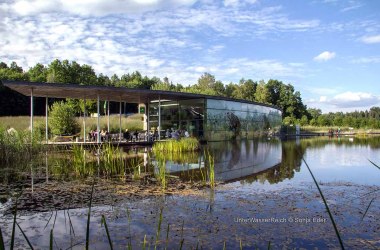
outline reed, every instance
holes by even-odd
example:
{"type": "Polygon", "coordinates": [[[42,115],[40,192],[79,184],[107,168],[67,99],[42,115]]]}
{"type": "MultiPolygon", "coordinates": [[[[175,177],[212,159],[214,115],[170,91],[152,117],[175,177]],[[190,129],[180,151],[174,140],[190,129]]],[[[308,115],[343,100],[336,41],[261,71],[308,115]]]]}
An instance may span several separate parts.
{"type": "Polygon", "coordinates": [[[15,236],[15,232],[16,222],[17,214],[18,198],[16,198],[15,206],[14,215],[12,230],[11,239],[11,244],[10,249],[13,250],[14,246],[15,236]]]}
{"type": "Polygon", "coordinates": [[[43,150],[43,146],[39,137],[37,136],[33,136],[33,140],[29,131],[7,131],[4,127],[0,126],[0,163],[10,165],[24,162],[28,161],[34,157],[43,150]]]}
{"type": "Polygon", "coordinates": [[[0,250],[5,250],[4,240],[3,237],[1,227],[0,228],[0,250]]]}
{"type": "Polygon", "coordinates": [[[26,240],[28,244],[28,246],[31,247],[29,248],[33,250],[34,249],[26,235],[18,223],[16,221],[16,224],[24,237],[26,240]]]}
{"type": "Polygon", "coordinates": [[[170,224],[168,222],[166,233],[165,248],[165,250],[166,250],[168,245],[169,239],[170,224]]]}
{"type": "Polygon", "coordinates": [[[113,250],[113,246],[110,236],[108,228],[105,217],[106,216],[102,215],[101,224],[102,225],[104,224],[108,240],[109,244],[111,250],[113,250]]]}
{"type": "Polygon", "coordinates": [[[318,190],[320,194],[326,209],[328,213],[334,228],[336,234],[339,241],[340,245],[342,249],[345,249],[339,231],[337,227],[334,219],[329,207],[325,198],[319,186],[317,181],[314,176],[310,168],[304,158],[302,156],[302,159],[306,166],[318,190]]]}
{"type": "Polygon", "coordinates": [[[166,170],[166,161],[164,157],[163,157],[158,160],[158,173],[156,174],[156,178],[159,180],[163,191],[165,190],[167,185],[167,182],[166,177],[167,179],[166,170]]]}
{"type": "Polygon", "coordinates": [[[367,213],[372,203],[375,198],[372,198],[368,206],[367,206],[366,210],[361,219],[362,220],[363,220],[367,213]]]}
{"type": "Polygon", "coordinates": [[[215,186],[215,173],[214,162],[214,158],[209,151],[207,151],[208,157],[207,155],[208,160],[209,174],[209,183],[211,188],[214,188],[215,186]]]}
{"type": "Polygon", "coordinates": [[[160,211],[160,212],[158,224],[156,232],[156,236],[155,247],[154,249],[156,250],[157,248],[158,243],[159,243],[161,228],[162,221],[163,217],[162,216],[163,212],[163,208],[161,206],[160,211]]]}
{"type": "Polygon", "coordinates": [[[200,149],[200,145],[198,140],[195,138],[182,138],[179,140],[174,140],[174,139],[166,141],[155,142],[152,148],[153,152],[187,152],[196,151],[200,149]]]}
{"type": "Polygon", "coordinates": [[[91,209],[93,196],[95,181],[94,179],[92,186],[91,195],[90,193],[89,208],[87,220],[86,238],[86,250],[88,250],[89,244],[89,239],[90,223],[91,209]]]}
{"type": "Polygon", "coordinates": [[[125,173],[125,161],[120,148],[117,145],[116,147],[109,143],[108,144],[104,144],[101,150],[102,150],[102,162],[103,168],[107,175],[109,176],[118,175],[121,173],[125,173]]]}
{"type": "Polygon", "coordinates": [[[368,158],[368,161],[380,170],[380,167],[376,164],[370,160],[368,158]]]}

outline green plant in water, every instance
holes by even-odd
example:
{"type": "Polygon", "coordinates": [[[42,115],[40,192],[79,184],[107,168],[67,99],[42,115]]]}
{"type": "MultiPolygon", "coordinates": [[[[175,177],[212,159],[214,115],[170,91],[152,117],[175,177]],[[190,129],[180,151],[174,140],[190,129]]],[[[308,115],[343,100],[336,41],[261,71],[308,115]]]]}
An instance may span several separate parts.
{"type": "Polygon", "coordinates": [[[199,141],[195,138],[182,138],[179,140],[174,140],[174,139],[166,141],[155,142],[152,148],[153,152],[188,152],[195,151],[199,150],[200,146],[199,141]]]}
{"type": "Polygon", "coordinates": [[[41,138],[36,134],[32,137],[30,131],[19,131],[8,129],[3,128],[5,127],[0,126],[0,163],[11,165],[23,162],[28,161],[42,151],[43,147],[41,142],[41,138]]]}
{"type": "Polygon", "coordinates": [[[158,246],[160,236],[161,228],[162,221],[163,217],[162,218],[163,209],[161,206],[160,212],[158,224],[156,234],[155,248],[153,249],[157,249],[157,244],[158,246]]]}
{"type": "Polygon", "coordinates": [[[111,250],[113,250],[113,246],[110,236],[108,228],[105,217],[106,216],[102,215],[101,224],[102,225],[104,224],[108,240],[109,244],[111,250]]]}
{"type": "Polygon", "coordinates": [[[215,170],[214,158],[210,152],[211,151],[206,150],[204,151],[205,163],[207,164],[208,170],[208,178],[210,187],[213,188],[215,187],[215,170]]]}
{"type": "Polygon", "coordinates": [[[104,170],[105,171],[107,175],[111,176],[123,174],[125,173],[125,162],[121,149],[117,146],[115,147],[109,143],[102,146],[102,162],[104,170]]]}
{"type": "Polygon", "coordinates": [[[156,174],[156,178],[159,180],[163,191],[165,190],[167,185],[166,178],[166,161],[164,157],[158,160],[158,174],[156,174]]]}
{"type": "Polygon", "coordinates": [[[73,145],[72,151],[73,153],[73,165],[76,173],[80,175],[85,171],[86,167],[86,152],[83,148],[83,146],[73,145]]]}
{"type": "Polygon", "coordinates": [[[93,181],[92,188],[90,196],[89,204],[89,208],[87,221],[86,238],[86,250],[88,250],[89,244],[89,239],[90,227],[90,223],[91,209],[93,196],[95,181],[93,181]]]}
{"type": "Polygon", "coordinates": [[[310,173],[315,184],[316,185],[328,213],[334,228],[336,234],[339,241],[340,245],[342,249],[345,249],[339,232],[332,214],[330,210],[326,200],[319,186],[317,181],[314,176],[310,168],[304,158],[302,156],[302,159],[310,173]]]}

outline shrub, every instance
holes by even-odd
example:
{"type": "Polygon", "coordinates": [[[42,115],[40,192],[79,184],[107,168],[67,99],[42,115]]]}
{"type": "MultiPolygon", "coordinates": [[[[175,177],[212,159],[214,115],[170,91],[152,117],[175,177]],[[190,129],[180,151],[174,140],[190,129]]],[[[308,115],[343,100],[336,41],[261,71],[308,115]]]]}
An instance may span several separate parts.
{"type": "Polygon", "coordinates": [[[50,121],[51,129],[52,133],[58,135],[69,134],[73,134],[77,133],[81,130],[80,129],[79,125],[75,119],[75,109],[70,105],[69,104],[62,101],[63,102],[58,102],[54,103],[50,111],[50,121]]]}

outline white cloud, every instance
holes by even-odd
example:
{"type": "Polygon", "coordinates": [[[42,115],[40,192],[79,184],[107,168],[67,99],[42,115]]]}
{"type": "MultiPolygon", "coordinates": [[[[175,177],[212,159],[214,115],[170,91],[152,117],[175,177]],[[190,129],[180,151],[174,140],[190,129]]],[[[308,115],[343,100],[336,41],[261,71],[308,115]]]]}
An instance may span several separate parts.
{"type": "Polygon", "coordinates": [[[354,59],[350,61],[351,63],[362,64],[363,64],[380,63],[380,56],[374,56],[370,57],[363,57],[356,59],[354,59]]]}
{"type": "Polygon", "coordinates": [[[360,92],[352,92],[348,91],[334,96],[329,102],[337,106],[346,107],[353,107],[365,105],[375,104],[379,102],[379,97],[375,96],[374,95],[370,93],[360,92]]]}
{"type": "Polygon", "coordinates": [[[369,110],[371,107],[380,105],[380,96],[365,92],[354,92],[348,91],[346,92],[340,93],[330,97],[326,96],[320,96],[318,100],[312,98],[310,99],[306,99],[305,102],[308,107],[313,107],[322,109],[323,113],[330,112],[336,112],[340,111],[347,112],[358,110],[369,110]]]}
{"type": "Polygon", "coordinates": [[[327,100],[327,96],[320,96],[319,102],[326,102],[327,100]]]}
{"type": "Polygon", "coordinates": [[[236,7],[234,8],[241,6],[243,6],[247,4],[254,4],[258,1],[256,0],[224,0],[223,2],[224,6],[229,7],[236,7]]]}
{"type": "Polygon", "coordinates": [[[380,43],[380,35],[376,35],[372,36],[363,36],[361,39],[361,41],[367,44],[369,44],[380,43]]]}
{"type": "Polygon", "coordinates": [[[315,61],[319,61],[319,62],[331,60],[331,59],[335,58],[336,54],[335,52],[325,51],[312,59],[315,61]]]}
{"type": "Polygon", "coordinates": [[[320,96],[319,103],[327,104],[339,109],[350,108],[364,108],[369,107],[380,104],[380,97],[370,93],[362,92],[354,92],[348,91],[336,95],[332,97],[322,96],[320,96]]]}
{"type": "Polygon", "coordinates": [[[63,12],[80,15],[89,16],[102,16],[111,14],[124,13],[128,14],[135,13],[142,13],[148,11],[163,10],[161,9],[174,8],[184,6],[190,6],[196,2],[196,0],[136,0],[132,1],[124,0],[83,0],[79,1],[75,0],[32,0],[28,1],[22,0],[16,0],[10,5],[13,11],[21,15],[34,15],[42,13],[63,12]]]}

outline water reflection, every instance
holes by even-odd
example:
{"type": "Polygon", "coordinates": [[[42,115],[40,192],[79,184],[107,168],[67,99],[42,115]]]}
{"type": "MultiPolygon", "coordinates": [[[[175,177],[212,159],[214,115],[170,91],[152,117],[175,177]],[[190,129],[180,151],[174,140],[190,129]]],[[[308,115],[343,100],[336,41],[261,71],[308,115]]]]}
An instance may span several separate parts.
{"type": "MultiPolygon", "coordinates": [[[[380,137],[372,137],[354,138],[344,137],[339,138],[317,137],[297,140],[282,141],[276,138],[266,139],[245,140],[230,142],[210,142],[198,153],[167,154],[163,157],[166,164],[166,170],[169,174],[179,176],[182,181],[202,181],[202,170],[208,167],[204,155],[204,148],[213,155],[215,162],[215,179],[219,182],[230,182],[238,180],[242,183],[251,183],[256,182],[274,184],[287,180],[292,180],[301,169],[303,156],[322,178],[332,176],[346,180],[353,181],[361,176],[365,176],[366,171],[371,171],[372,167],[356,169],[350,168],[350,171],[341,172],[342,166],[364,166],[367,157],[375,162],[380,162],[379,154],[375,154],[380,148],[380,137]],[[360,173],[355,177],[352,173],[357,173],[360,169],[360,173]]],[[[125,148],[111,153],[117,156],[115,161],[107,161],[105,155],[87,150],[84,158],[80,161],[76,160],[72,151],[63,151],[43,152],[28,163],[12,166],[8,165],[0,167],[0,199],[2,203],[6,202],[12,194],[28,187],[33,192],[36,186],[43,184],[48,185],[53,182],[65,182],[66,185],[75,180],[81,180],[93,176],[105,179],[116,180],[122,182],[141,179],[146,175],[151,175],[158,171],[155,166],[159,157],[152,154],[149,148],[125,148]],[[132,176],[129,180],[128,175],[132,176]]],[[[299,176],[306,178],[308,173],[299,176]]],[[[71,185],[77,185],[76,181],[71,185]]]]}

